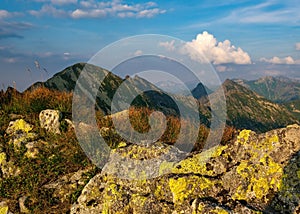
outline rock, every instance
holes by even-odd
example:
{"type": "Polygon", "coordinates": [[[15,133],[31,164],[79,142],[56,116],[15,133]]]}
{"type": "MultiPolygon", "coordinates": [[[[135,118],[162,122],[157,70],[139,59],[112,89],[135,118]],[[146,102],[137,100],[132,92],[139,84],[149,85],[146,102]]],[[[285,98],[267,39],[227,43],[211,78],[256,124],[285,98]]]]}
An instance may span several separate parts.
{"type": "Polygon", "coordinates": [[[25,117],[23,115],[13,114],[9,114],[10,121],[11,120],[23,119],[25,117]]]}
{"type": "Polygon", "coordinates": [[[55,133],[56,134],[60,134],[60,122],[62,118],[62,114],[60,111],[56,110],[47,109],[40,112],[39,116],[40,124],[41,127],[44,128],[49,132],[55,133]]]}
{"type": "Polygon", "coordinates": [[[53,197],[55,197],[59,198],[61,202],[64,202],[70,200],[72,194],[80,187],[82,188],[87,182],[88,176],[87,174],[93,170],[92,168],[87,168],[87,169],[76,171],[78,172],[68,174],[63,176],[54,182],[45,185],[42,187],[49,189],[54,189],[53,197]]]}
{"type": "Polygon", "coordinates": [[[20,212],[23,213],[30,213],[30,210],[25,206],[25,202],[27,198],[27,196],[22,196],[24,197],[19,198],[19,204],[20,212]]]}
{"type": "Polygon", "coordinates": [[[25,121],[26,120],[21,119],[17,119],[19,120],[11,121],[9,124],[8,128],[6,129],[6,133],[10,135],[15,134],[19,132],[27,133],[31,131],[33,128],[34,127],[25,121]]]}
{"type": "Polygon", "coordinates": [[[0,170],[1,174],[0,181],[2,177],[3,178],[6,178],[18,176],[20,173],[20,169],[14,165],[15,164],[11,161],[6,160],[8,159],[6,154],[5,152],[1,152],[0,155],[0,170]]]}
{"type": "Polygon", "coordinates": [[[0,201],[0,214],[9,214],[9,208],[6,203],[7,202],[2,201],[1,203],[0,201]]]}
{"type": "Polygon", "coordinates": [[[18,119],[18,120],[10,122],[8,128],[7,127],[6,132],[10,137],[9,144],[13,144],[15,150],[19,150],[21,146],[33,141],[37,138],[37,135],[36,134],[31,132],[33,128],[33,126],[22,119],[18,119]]]}
{"type": "Polygon", "coordinates": [[[27,150],[25,154],[26,157],[29,158],[36,158],[39,153],[39,150],[37,144],[39,143],[36,141],[28,143],[24,146],[28,149],[27,150]]]}
{"type": "Polygon", "coordinates": [[[234,143],[223,146],[217,146],[198,154],[191,154],[181,161],[178,153],[173,152],[170,159],[151,162],[152,166],[139,168],[135,164],[134,160],[152,160],[159,159],[163,153],[169,150],[173,151],[171,146],[157,145],[151,145],[147,147],[140,145],[130,145],[112,150],[109,161],[104,167],[101,173],[97,175],[86,185],[77,201],[71,208],[71,213],[162,213],[268,213],[297,213],[300,206],[300,151],[300,137],[300,126],[290,126],[286,128],[271,131],[264,134],[257,134],[249,130],[242,130],[234,143]],[[127,158],[131,158],[125,165],[121,163],[127,158]],[[149,169],[154,169],[151,175],[149,169]],[[157,169],[159,173],[155,174],[157,169]]]}

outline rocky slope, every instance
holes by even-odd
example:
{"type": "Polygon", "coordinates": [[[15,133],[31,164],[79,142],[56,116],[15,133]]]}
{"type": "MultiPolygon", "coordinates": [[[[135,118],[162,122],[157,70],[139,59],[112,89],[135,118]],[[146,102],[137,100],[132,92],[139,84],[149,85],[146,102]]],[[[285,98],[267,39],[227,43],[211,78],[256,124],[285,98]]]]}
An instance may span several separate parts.
{"type": "MultiPolygon", "coordinates": [[[[48,134],[44,133],[38,124],[29,124],[23,119],[17,119],[7,124],[5,135],[1,137],[0,166],[1,171],[0,184],[0,213],[67,213],[174,213],[300,213],[300,195],[299,191],[300,181],[300,125],[290,125],[285,128],[273,130],[263,134],[257,134],[249,129],[240,131],[235,140],[224,145],[219,145],[202,152],[187,154],[170,145],[159,142],[147,145],[137,145],[124,142],[118,142],[118,146],[111,150],[109,160],[101,170],[94,167],[78,154],[82,153],[70,131],[54,135],[57,121],[53,117],[60,118],[56,111],[41,112],[41,124],[47,124],[55,129],[48,134]]],[[[20,118],[25,117],[14,115],[20,118]]]]}
{"type": "Polygon", "coordinates": [[[124,166],[113,157],[116,152],[123,157],[130,157],[137,160],[142,160],[154,158],[168,152],[168,148],[156,145],[146,148],[142,146],[132,145],[123,147],[112,151],[110,160],[103,171],[90,180],[83,190],[77,201],[71,208],[71,213],[207,213],[298,213],[300,209],[299,205],[300,199],[299,189],[300,181],[299,171],[300,147],[300,126],[294,125],[286,128],[275,130],[258,135],[249,130],[244,130],[239,133],[235,142],[224,146],[218,146],[199,154],[194,154],[181,161],[171,160],[162,162],[158,165],[154,166],[153,170],[159,173],[156,178],[146,179],[147,170],[134,171],[134,165],[124,166]],[[120,171],[129,175],[129,180],[120,178],[120,171]]]}
{"type": "Polygon", "coordinates": [[[226,80],[223,84],[223,89],[226,97],[228,124],[241,129],[249,129],[260,132],[264,132],[273,129],[281,127],[297,122],[297,120],[292,114],[285,106],[278,104],[274,103],[270,101],[250,90],[238,84],[231,80],[226,80]]]}

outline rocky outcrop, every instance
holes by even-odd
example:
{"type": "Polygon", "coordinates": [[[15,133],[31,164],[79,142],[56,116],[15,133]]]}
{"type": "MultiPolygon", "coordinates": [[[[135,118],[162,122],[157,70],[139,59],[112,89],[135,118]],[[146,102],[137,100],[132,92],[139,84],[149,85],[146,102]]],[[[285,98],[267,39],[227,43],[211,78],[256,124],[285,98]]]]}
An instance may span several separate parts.
{"type": "Polygon", "coordinates": [[[40,124],[41,128],[45,128],[48,132],[51,132],[56,134],[60,134],[60,123],[62,118],[62,114],[60,111],[56,110],[47,109],[40,112],[39,116],[40,124]]]}
{"type": "MultiPolygon", "coordinates": [[[[147,177],[148,171],[143,168],[136,170],[136,166],[131,164],[125,165],[117,162],[114,156],[117,152],[123,158],[129,157],[133,160],[151,160],[161,156],[172,148],[165,145],[157,146],[129,145],[112,151],[110,160],[102,172],[90,180],[83,190],[77,201],[71,208],[71,213],[175,213],[298,213],[300,201],[300,166],[299,162],[300,156],[300,137],[300,126],[295,125],[271,131],[264,134],[257,134],[249,130],[244,130],[240,132],[234,143],[214,147],[201,153],[190,155],[180,161],[175,158],[168,158],[164,161],[159,162],[159,174],[151,178],[147,177]],[[121,178],[119,172],[125,172],[121,178]],[[126,173],[128,177],[124,178],[126,173]]],[[[179,157],[175,155],[171,157],[179,157]]]]}

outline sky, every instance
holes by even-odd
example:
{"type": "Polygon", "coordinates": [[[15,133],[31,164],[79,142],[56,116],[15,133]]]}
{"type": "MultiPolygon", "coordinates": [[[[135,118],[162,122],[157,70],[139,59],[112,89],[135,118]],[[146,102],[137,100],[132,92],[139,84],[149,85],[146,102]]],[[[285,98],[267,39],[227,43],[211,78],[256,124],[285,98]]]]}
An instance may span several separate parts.
{"type": "MultiPolygon", "coordinates": [[[[281,75],[293,78],[300,78],[300,5],[297,0],[245,0],[237,1],[229,0],[225,1],[217,0],[193,0],[187,1],[179,0],[165,1],[161,0],[147,1],[133,0],[129,1],[115,0],[109,1],[87,0],[0,0],[0,68],[1,82],[0,89],[15,85],[21,91],[37,81],[44,81],[68,66],[78,62],[86,62],[100,50],[110,44],[126,37],[144,34],[160,34],[179,38],[203,53],[212,64],[221,79],[232,78],[254,79],[269,75],[281,75]]],[[[167,48],[172,48],[172,43],[162,43],[167,48]]]]}

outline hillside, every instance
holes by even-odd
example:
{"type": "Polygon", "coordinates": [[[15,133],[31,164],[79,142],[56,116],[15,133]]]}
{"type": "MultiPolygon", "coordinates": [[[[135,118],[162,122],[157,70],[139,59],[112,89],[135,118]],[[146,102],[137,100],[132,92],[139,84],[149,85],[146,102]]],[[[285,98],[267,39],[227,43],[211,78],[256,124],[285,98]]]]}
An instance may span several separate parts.
{"type": "Polygon", "coordinates": [[[241,129],[245,128],[254,130],[260,132],[268,131],[268,130],[276,128],[283,127],[289,124],[298,122],[286,107],[282,105],[274,103],[268,100],[248,89],[230,80],[226,80],[222,85],[225,93],[226,98],[227,110],[228,124],[241,129]]]}
{"type": "MultiPolygon", "coordinates": [[[[62,91],[73,91],[77,80],[83,68],[90,72],[83,84],[87,84],[89,86],[80,86],[79,88],[87,88],[91,85],[98,85],[97,80],[101,78],[103,75],[107,75],[98,88],[96,106],[106,114],[110,114],[111,110],[111,103],[114,96],[118,97],[116,109],[123,110],[126,103],[130,103],[134,106],[139,107],[146,107],[158,110],[167,115],[180,116],[178,105],[179,104],[184,112],[187,112],[186,117],[190,119],[196,118],[197,110],[192,103],[198,102],[200,122],[209,128],[211,118],[210,107],[210,103],[207,92],[211,94],[210,99],[214,99],[214,95],[207,91],[205,86],[200,83],[192,90],[193,96],[199,101],[196,101],[193,97],[169,94],[144,79],[137,76],[123,79],[106,70],[96,66],[82,63],[78,63],[56,74],[44,83],[38,83],[29,88],[32,88],[42,85],[47,88],[62,91]],[[136,98],[130,101],[130,96],[136,98]],[[116,90],[123,85],[121,90],[116,90]],[[118,93],[121,91],[123,94],[118,93]]],[[[235,81],[226,80],[223,85],[227,102],[227,113],[228,117],[227,124],[236,128],[241,129],[245,128],[260,132],[267,131],[276,128],[282,127],[288,124],[297,122],[295,117],[299,116],[289,106],[287,107],[273,103],[250,90],[245,81],[235,81]]],[[[265,86],[267,82],[276,81],[272,78],[265,78],[258,81],[265,86]]],[[[283,79],[277,80],[281,83],[285,81],[285,86],[288,91],[288,82],[292,81],[283,79]]],[[[90,92],[85,92],[87,98],[90,92]]],[[[296,81],[290,84],[296,84],[296,81]]],[[[280,94],[275,96],[281,96],[280,94]]]]}
{"type": "Polygon", "coordinates": [[[245,81],[247,80],[235,80],[236,82],[253,91],[271,101],[277,102],[279,103],[291,101],[296,100],[300,100],[300,82],[295,80],[290,79],[285,77],[275,77],[267,76],[269,77],[264,77],[257,80],[245,81]]]}

